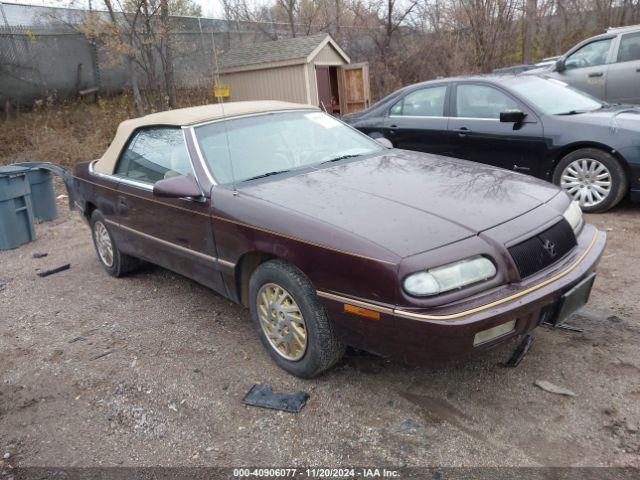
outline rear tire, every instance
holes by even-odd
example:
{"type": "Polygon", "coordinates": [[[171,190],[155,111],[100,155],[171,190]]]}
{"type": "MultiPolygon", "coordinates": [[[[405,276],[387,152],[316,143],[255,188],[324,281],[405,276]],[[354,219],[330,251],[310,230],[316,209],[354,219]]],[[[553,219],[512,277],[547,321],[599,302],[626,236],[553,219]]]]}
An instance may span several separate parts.
{"type": "Polygon", "coordinates": [[[345,346],[340,343],[330,323],[324,308],[318,299],[315,289],[309,279],[296,267],[282,260],[271,260],[259,266],[250,279],[249,292],[251,315],[262,342],[276,364],[291,374],[303,378],[310,378],[323,372],[331,367],[344,355],[345,346]]]}
{"type": "Polygon", "coordinates": [[[90,220],[93,241],[96,252],[101,263],[109,275],[116,277],[120,277],[137,269],[141,263],[139,259],[122,253],[118,248],[108,228],[103,214],[98,210],[94,210],[91,215],[90,220]]]}
{"type": "Polygon", "coordinates": [[[581,209],[585,212],[592,213],[604,212],[612,208],[620,202],[627,192],[628,188],[628,180],[624,168],[614,156],[602,150],[595,148],[584,148],[572,152],[563,157],[555,168],[552,182],[561,187],[575,200],[580,202],[581,209]]]}

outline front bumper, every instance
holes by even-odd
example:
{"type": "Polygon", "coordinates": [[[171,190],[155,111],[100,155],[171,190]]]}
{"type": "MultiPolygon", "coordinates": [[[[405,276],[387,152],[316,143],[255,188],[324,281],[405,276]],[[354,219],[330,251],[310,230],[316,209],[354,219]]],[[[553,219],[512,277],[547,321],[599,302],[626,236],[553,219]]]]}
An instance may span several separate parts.
{"type": "Polygon", "coordinates": [[[372,307],[364,301],[345,301],[344,297],[320,295],[331,317],[337,334],[346,344],[386,356],[399,358],[410,363],[432,363],[452,359],[489,348],[528,332],[539,325],[543,309],[557,302],[563,294],[594,272],[605,247],[606,235],[590,225],[586,225],[578,238],[578,245],[569,256],[526,283],[504,286],[500,294],[489,301],[479,302],[433,311],[410,310],[401,308],[381,308],[377,310],[378,318],[373,319],[345,310],[344,304],[352,304],[360,308],[372,307]],[[476,333],[501,325],[515,319],[515,326],[512,331],[490,341],[474,346],[476,333]]]}

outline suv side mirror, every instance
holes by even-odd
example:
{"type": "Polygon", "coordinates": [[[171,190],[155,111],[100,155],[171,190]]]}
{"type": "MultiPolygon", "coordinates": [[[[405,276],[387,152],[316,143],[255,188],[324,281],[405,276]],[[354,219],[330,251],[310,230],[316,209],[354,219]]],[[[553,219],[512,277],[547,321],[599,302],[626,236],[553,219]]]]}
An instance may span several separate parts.
{"type": "Polygon", "coordinates": [[[519,110],[508,110],[506,111],[500,112],[500,122],[506,123],[510,123],[519,124],[523,122],[527,114],[519,110]]]}
{"type": "Polygon", "coordinates": [[[565,62],[563,58],[561,58],[555,61],[554,71],[558,72],[562,72],[565,70],[566,70],[565,62]]]}
{"type": "Polygon", "coordinates": [[[202,193],[195,179],[191,176],[181,175],[160,180],[153,185],[153,195],[162,198],[181,198],[185,197],[190,198],[198,198],[202,197],[202,193]]]}

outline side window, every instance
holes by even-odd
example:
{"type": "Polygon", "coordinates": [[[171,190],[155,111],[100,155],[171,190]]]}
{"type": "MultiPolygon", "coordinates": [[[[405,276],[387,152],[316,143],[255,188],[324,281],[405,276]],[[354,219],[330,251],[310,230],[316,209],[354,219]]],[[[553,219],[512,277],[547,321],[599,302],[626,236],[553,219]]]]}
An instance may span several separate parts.
{"type": "Polygon", "coordinates": [[[607,60],[607,56],[611,45],[612,39],[604,39],[589,43],[570,55],[565,62],[566,69],[582,68],[606,64],[607,60]]]}
{"type": "Polygon", "coordinates": [[[191,165],[181,129],[166,127],[153,127],[138,131],[129,143],[126,149],[121,156],[115,174],[133,180],[149,183],[153,183],[166,178],[182,175],[192,174],[191,165]]]}
{"type": "Polygon", "coordinates": [[[408,94],[391,108],[390,115],[397,116],[421,116],[440,117],[444,115],[444,106],[447,86],[437,86],[418,90],[408,94]]]}
{"type": "Polygon", "coordinates": [[[495,119],[499,119],[501,112],[509,110],[519,109],[518,104],[504,93],[495,88],[482,85],[461,84],[456,87],[456,109],[458,117],[495,119]]]}
{"type": "Polygon", "coordinates": [[[635,33],[627,34],[621,37],[620,45],[617,58],[617,62],[625,62],[629,61],[640,60],[640,32],[635,33]]]}

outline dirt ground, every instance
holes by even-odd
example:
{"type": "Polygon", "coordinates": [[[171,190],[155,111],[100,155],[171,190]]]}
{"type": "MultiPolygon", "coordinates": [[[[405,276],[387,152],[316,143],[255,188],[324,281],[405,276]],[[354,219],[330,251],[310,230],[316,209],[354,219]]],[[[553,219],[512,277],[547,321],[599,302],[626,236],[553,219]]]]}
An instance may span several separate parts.
{"type": "Polygon", "coordinates": [[[58,220],[37,226],[37,241],[0,255],[0,466],[237,466],[241,465],[322,466],[377,465],[408,466],[640,466],[640,207],[628,205],[587,219],[608,232],[608,244],[590,303],[571,323],[585,329],[580,333],[539,328],[534,346],[518,368],[508,369],[499,365],[511,355],[515,342],[466,360],[435,369],[411,367],[354,352],[327,374],[312,380],[298,380],[274,366],[250,325],[248,312],[194,282],[157,267],[148,266],[128,278],[113,279],[104,272],[93,249],[88,228],[77,213],[70,213],[62,203],[58,220]],[[255,382],[269,382],[276,391],[306,390],[311,397],[299,415],[243,406],[242,398],[255,382]],[[549,393],[533,385],[541,379],[574,391],[575,398],[549,393]],[[45,278],[37,277],[37,270],[55,267],[70,262],[70,270],[45,278]],[[49,253],[45,258],[32,258],[36,252],[49,253]]]}

